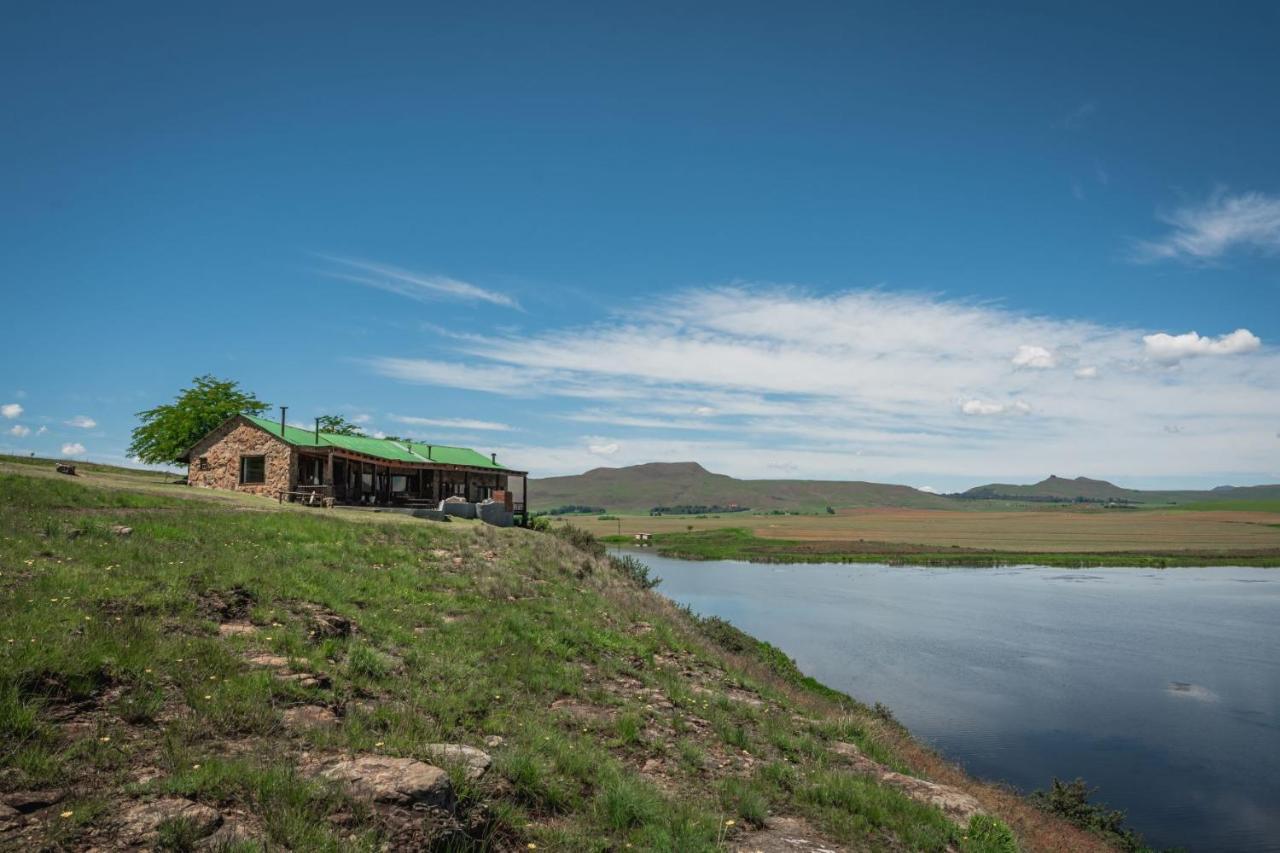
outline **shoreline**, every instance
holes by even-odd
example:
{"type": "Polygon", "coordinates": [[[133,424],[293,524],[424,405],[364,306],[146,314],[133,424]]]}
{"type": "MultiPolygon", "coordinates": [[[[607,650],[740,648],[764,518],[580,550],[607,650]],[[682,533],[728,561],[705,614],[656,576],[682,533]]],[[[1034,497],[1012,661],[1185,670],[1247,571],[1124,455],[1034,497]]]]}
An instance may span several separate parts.
{"type": "Polygon", "coordinates": [[[995,568],[1015,566],[1042,566],[1056,568],[1162,568],[1232,566],[1258,568],[1280,568],[1280,553],[1184,552],[1171,551],[1055,552],[984,551],[955,548],[943,550],[912,546],[884,547],[891,543],[866,543],[867,549],[821,551],[810,544],[788,540],[768,539],[739,534],[729,537],[693,533],[655,534],[650,545],[637,547],[632,538],[615,536],[600,537],[607,544],[640,553],[649,552],[661,557],[694,561],[734,560],[755,563],[869,564],[874,563],[896,566],[995,568]]]}

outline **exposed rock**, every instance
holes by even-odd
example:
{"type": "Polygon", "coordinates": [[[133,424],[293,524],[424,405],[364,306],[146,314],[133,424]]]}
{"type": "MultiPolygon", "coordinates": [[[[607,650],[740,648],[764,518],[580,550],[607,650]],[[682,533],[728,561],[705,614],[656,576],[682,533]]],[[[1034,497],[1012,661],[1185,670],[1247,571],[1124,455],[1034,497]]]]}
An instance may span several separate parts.
{"type": "Polygon", "coordinates": [[[302,605],[302,610],[308,624],[309,634],[313,640],[318,640],[330,638],[340,638],[349,636],[355,631],[355,625],[350,619],[320,605],[307,603],[302,605]]]}
{"type": "Polygon", "coordinates": [[[292,729],[325,728],[338,724],[338,718],[332,710],[323,706],[309,705],[290,707],[284,711],[282,717],[285,726],[292,729]]]}
{"type": "Polygon", "coordinates": [[[110,528],[111,532],[119,536],[128,536],[132,534],[133,528],[118,523],[110,528]]]}
{"type": "Polygon", "coordinates": [[[219,625],[218,631],[220,636],[236,636],[251,635],[257,632],[257,627],[247,622],[227,622],[219,625]]]}
{"type": "Polygon", "coordinates": [[[330,686],[330,681],[329,677],[323,674],[318,674],[306,672],[293,672],[291,673],[280,674],[276,677],[281,681],[291,682],[305,688],[309,688],[313,687],[324,688],[330,686]]]}
{"type": "Polygon", "coordinates": [[[197,837],[203,838],[213,833],[222,823],[223,819],[220,813],[213,808],[182,798],[167,798],[154,801],[136,804],[126,809],[119,817],[121,837],[133,844],[145,844],[156,839],[160,826],[167,821],[183,821],[189,824],[197,837]]]}
{"type": "Polygon", "coordinates": [[[240,585],[227,590],[211,591],[204,595],[200,603],[200,609],[215,622],[247,621],[256,599],[254,594],[240,585]]]}
{"type": "Polygon", "coordinates": [[[485,738],[485,744],[487,748],[493,749],[502,746],[505,742],[505,738],[498,735],[490,735],[485,738]]]}
{"type": "Polygon", "coordinates": [[[59,802],[65,797],[65,792],[58,789],[43,789],[16,792],[4,795],[3,803],[21,813],[28,813],[42,809],[59,802]]]}
{"type": "Polygon", "coordinates": [[[323,772],[325,778],[345,783],[355,790],[379,802],[403,805],[422,804],[444,808],[452,807],[453,791],[446,770],[413,759],[371,755],[366,755],[339,762],[323,772]]]}
{"type": "Polygon", "coordinates": [[[221,827],[217,831],[206,837],[198,844],[201,849],[221,850],[238,845],[244,845],[251,844],[256,840],[250,828],[240,821],[229,819],[224,821],[221,827]]]}
{"type": "Polygon", "coordinates": [[[435,761],[448,765],[460,765],[464,767],[466,776],[469,780],[474,781],[482,777],[487,771],[492,763],[491,755],[481,750],[470,746],[459,744],[431,744],[426,746],[424,751],[435,761]]]}
{"type": "Polygon", "coordinates": [[[986,814],[980,803],[972,796],[957,788],[895,772],[865,756],[857,746],[851,743],[837,742],[831,746],[832,751],[844,758],[850,763],[855,771],[872,777],[881,783],[896,790],[912,799],[939,809],[952,821],[964,827],[975,814],[986,814]]]}
{"type": "Polygon", "coordinates": [[[728,840],[727,848],[735,853],[842,853],[846,849],[824,840],[803,820],[790,817],[772,817],[762,829],[742,833],[728,840]]]}
{"type": "Polygon", "coordinates": [[[606,708],[570,699],[560,699],[550,704],[550,710],[566,714],[584,722],[601,723],[611,720],[615,715],[614,709],[606,708]]]}
{"type": "Polygon", "coordinates": [[[277,669],[283,669],[288,667],[289,663],[289,658],[282,656],[269,653],[256,653],[246,657],[245,660],[251,665],[277,669]]]}

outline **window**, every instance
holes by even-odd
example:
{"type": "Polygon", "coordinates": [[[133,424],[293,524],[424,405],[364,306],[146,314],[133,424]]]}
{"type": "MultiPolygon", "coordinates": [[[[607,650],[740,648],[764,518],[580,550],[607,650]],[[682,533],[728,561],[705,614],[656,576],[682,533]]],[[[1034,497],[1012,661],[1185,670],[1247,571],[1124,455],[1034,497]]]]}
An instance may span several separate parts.
{"type": "Polygon", "coordinates": [[[403,475],[392,475],[391,480],[391,491],[396,494],[402,494],[408,490],[408,478],[403,475]]]}
{"type": "Polygon", "coordinates": [[[200,456],[198,459],[198,470],[205,471],[210,470],[210,465],[207,456],[200,456]]]}
{"type": "Polygon", "coordinates": [[[265,456],[242,456],[240,464],[240,484],[265,484],[265,456]]]}

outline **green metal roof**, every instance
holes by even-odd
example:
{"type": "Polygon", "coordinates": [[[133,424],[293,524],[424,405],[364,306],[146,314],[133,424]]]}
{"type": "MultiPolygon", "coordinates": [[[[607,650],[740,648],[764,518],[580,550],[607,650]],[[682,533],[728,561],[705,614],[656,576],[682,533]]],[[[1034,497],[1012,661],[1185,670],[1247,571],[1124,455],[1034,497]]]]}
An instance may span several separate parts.
{"type": "Polygon", "coordinates": [[[317,448],[333,447],[392,461],[418,464],[433,463],[501,470],[513,470],[493,462],[490,457],[471,449],[415,442],[409,443],[357,435],[341,435],[320,431],[318,441],[315,431],[287,425],[282,430],[280,422],[250,415],[243,416],[253,424],[295,446],[317,448]]]}

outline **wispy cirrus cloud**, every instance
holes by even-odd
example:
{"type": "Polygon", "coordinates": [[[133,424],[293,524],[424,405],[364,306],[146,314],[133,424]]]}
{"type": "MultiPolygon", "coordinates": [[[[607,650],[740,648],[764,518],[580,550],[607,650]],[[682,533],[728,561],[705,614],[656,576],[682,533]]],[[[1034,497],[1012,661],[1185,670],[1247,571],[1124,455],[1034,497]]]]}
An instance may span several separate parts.
{"type": "Polygon", "coordinates": [[[1265,254],[1280,253],[1280,198],[1255,191],[1233,195],[1218,189],[1202,204],[1187,205],[1161,215],[1160,219],[1171,226],[1171,231],[1160,239],[1138,242],[1134,257],[1140,261],[1177,260],[1195,262],[1212,261],[1236,249],[1251,250],[1265,254]]]}
{"type": "Polygon", "coordinates": [[[94,429],[97,425],[97,421],[90,417],[83,415],[76,415],[65,422],[65,424],[74,428],[83,429],[94,429]]]}
{"type": "Polygon", "coordinates": [[[331,255],[316,255],[331,264],[330,268],[318,270],[319,274],[332,278],[382,290],[415,300],[424,302],[448,299],[485,302],[515,309],[521,308],[512,296],[464,281],[441,275],[421,273],[384,263],[331,255]]]}
{"type": "Polygon", "coordinates": [[[388,415],[390,421],[402,424],[413,426],[485,431],[511,431],[515,428],[505,423],[490,421],[460,418],[434,418],[398,415],[388,415]]]}
{"type": "Polygon", "coordinates": [[[977,303],[868,289],[820,296],[796,288],[735,286],[698,289],[647,303],[643,315],[622,314],[585,327],[545,329],[534,334],[453,339],[437,358],[369,357],[369,368],[392,379],[543,401],[537,405],[562,420],[609,430],[562,444],[498,449],[541,474],[593,464],[588,446],[619,446],[609,457],[615,464],[693,458],[739,476],[768,476],[774,463],[803,476],[911,480],[977,472],[981,476],[1043,476],[1049,469],[1108,475],[1170,473],[1164,426],[1172,415],[1202,426],[1178,451],[1179,465],[1215,465],[1221,471],[1271,470],[1280,405],[1280,356],[1263,345],[1246,345],[1240,332],[1199,341],[1219,358],[1179,358],[1177,371],[1149,330],[1037,316],[977,303]]]}

